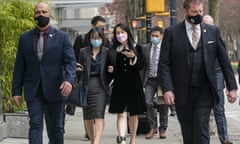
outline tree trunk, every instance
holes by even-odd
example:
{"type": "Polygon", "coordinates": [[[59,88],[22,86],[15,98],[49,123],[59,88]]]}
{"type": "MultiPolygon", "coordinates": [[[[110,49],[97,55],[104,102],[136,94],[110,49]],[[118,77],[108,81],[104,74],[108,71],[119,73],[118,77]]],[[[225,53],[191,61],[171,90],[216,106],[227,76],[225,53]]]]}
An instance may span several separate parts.
{"type": "Polygon", "coordinates": [[[219,0],[209,0],[209,16],[210,14],[213,18],[215,22],[215,26],[216,24],[218,27],[219,23],[219,0]]]}
{"type": "Polygon", "coordinates": [[[145,43],[146,41],[146,32],[142,30],[135,30],[131,28],[131,20],[138,17],[143,16],[145,16],[145,0],[127,0],[126,3],[126,4],[128,7],[128,9],[126,11],[126,20],[129,26],[132,31],[132,33],[135,39],[138,43],[145,43]]]}

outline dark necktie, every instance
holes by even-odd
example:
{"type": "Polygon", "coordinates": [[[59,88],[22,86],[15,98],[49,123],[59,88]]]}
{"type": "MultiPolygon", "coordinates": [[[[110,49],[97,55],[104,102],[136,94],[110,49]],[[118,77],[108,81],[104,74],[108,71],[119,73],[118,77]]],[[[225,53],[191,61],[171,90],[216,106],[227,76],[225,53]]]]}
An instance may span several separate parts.
{"type": "Polygon", "coordinates": [[[39,61],[41,61],[43,53],[44,47],[44,35],[43,37],[44,33],[45,32],[40,32],[39,35],[39,37],[37,45],[37,53],[39,61]]]}

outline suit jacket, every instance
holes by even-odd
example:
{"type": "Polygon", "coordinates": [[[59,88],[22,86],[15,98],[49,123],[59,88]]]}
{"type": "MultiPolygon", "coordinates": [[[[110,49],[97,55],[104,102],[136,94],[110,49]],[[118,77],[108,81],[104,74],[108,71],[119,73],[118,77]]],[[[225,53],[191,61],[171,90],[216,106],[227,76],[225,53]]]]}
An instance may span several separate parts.
{"type": "Polygon", "coordinates": [[[28,101],[32,100],[37,94],[40,84],[42,84],[43,93],[45,98],[50,101],[58,101],[64,99],[59,89],[60,86],[63,81],[67,81],[71,83],[75,82],[74,81],[76,68],[76,62],[73,49],[67,34],[52,27],[50,27],[49,33],[46,40],[44,49],[44,53],[40,62],[38,58],[35,47],[34,49],[34,37],[36,29],[33,29],[25,33],[20,36],[16,59],[13,76],[12,87],[12,92],[13,96],[18,95],[22,95],[22,90],[24,86],[25,99],[28,101]]]}
{"type": "MultiPolygon", "coordinates": [[[[88,81],[90,77],[91,63],[91,57],[92,53],[91,48],[87,47],[80,49],[79,62],[79,63],[83,65],[84,69],[83,74],[82,72],[83,76],[82,83],[86,85],[88,84],[88,81]]],[[[102,47],[101,50],[101,56],[100,73],[100,80],[103,87],[107,95],[109,96],[109,92],[108,81],[109,81],[107,77],[107,68],[106,63],[108,51],[108,48],[104,47],[102,47]]]]}
{"type": "Polygon", "coordinates": [[[150,57],[151,48],[152,44],[150,43],[148,44],[147,44],[143,46],[142,45],[142,50],[143,56],[144,66],[142,70],[140,72],[143,84],[143,87],[145,87],[148,80],[149,74],[150,57]]]}
{"type": "Polygon", "coordinates": [[[238,75],[238,79],[239,77],[238,82],[239,84],[240,82],[240,61],[239,61],[237,69],[238,75]]]}
{"type": "MultiPolygon", "coordinates": [[[[161,86],[164,92],[171,90],[175,93],[175,101],[176,105],[183,105],[188,97],[188,90],[190,86],[189,81],[189,75],[191,75],[189,67],[189,59],[188,61],[189,53],[189,46],[191,46],[186,33],[185,23],[184,21],[174,26],[170,27],[165,31],[161,47],[160,59],[159,64],[158,74],[161,86]]],[[[215,69],[216,63],[216,59],[218,60],[222,70],[225,80],[228,91],[229,90],[237,89],[237,87],[233,71],[229,61],[225,47],[220,35],[219,30],[216,26],[212,26],[204,24],[201,24],[201,32],[203,47],[203,59],[204,65],[209,83],[215,102],[215,103],[219,103],[219,99],[217,95],[216,73],[215,69]]]]}

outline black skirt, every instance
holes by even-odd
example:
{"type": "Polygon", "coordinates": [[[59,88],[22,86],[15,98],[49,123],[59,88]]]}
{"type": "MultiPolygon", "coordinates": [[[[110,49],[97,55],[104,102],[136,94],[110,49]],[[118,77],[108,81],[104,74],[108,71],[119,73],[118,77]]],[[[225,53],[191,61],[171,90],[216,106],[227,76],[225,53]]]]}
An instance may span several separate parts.
{"type": "Polygon", "coordinates": [[[88,106],[83,108],[84,118],[84,120],[89,120],[99,118],[104,118],[105,111],[107,98],[107,95],[103,88],[99,79],[99,77],[90,77],[89,81],[88,82],[88,99],[87,97],[88,106]]]}

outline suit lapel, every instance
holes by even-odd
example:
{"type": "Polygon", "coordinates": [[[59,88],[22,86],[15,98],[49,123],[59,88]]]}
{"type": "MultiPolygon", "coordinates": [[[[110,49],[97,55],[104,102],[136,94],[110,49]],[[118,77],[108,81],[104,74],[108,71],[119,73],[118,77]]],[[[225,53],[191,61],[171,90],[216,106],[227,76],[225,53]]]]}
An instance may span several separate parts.
{"type": "Polygon", "coordinates": [[[103,76],[103,72],[105,72],[105,70],[103,70],[105,67],[105,63],[106,59],[105,58],[107,53],[106,53],[104,48],[102,48],[100,52],[101,52],[101,57],[100,70],[100,76],[103,76]]]}
{"type": "Polygon", "coordinates": [[[208,38],[207,31],[207,27],[206,29],[205,24],[201,24],[201,35],[203,47],[203,53],[205,64],[207,61],[207,53],[208,55],[207,50],[207,46],[206,48],[207,42],[207,36],[208,38]]]}
{"type": "Polygon", "coordinates": [[[147,54],[147,65],[150,65],[150,57],[152,44],[148,44],[147,47],[146,54],[147,52],[146,56],[147,54]]]}
{"type": "Polygon", "coordinates": [[[90,76],[91,64],[91,59],[92,55],[91,48],[87,48],[87,52],[86,56],[87,54],[86,61],[87,70],[88,74],[87,73],[89,79],[90,76]]]}
{"type": "Polygon", "coordinates": [[[38,60],[37,53],[37,46],[36,48],[37,44],[37,39],[36,42],[36,46],[35,43],[35,31],[36,33],[35,29],[31,31],[29,38],[30,45],[30,49],[32,52],[32,53],[37,60],[38,60]]]}
{"type": "Polygon", "coordinates": [[[46,43],[45,44],[43,58],[45,54],[47,51],[49,47],[50,49],[50,46],[55,38],[55,32],[54,28],[50,27],[50,29],[48,35],[46,39],[46,43]]]}
{"type": "Polygon", "coordinates": [[[183,47],[185,52],[184,52],[188,66],[190,65],[189,58],[189,46],[190,42],[188,36],[187,37],[187,32],[185,24],[185,21],[183,21],[180,26],[180,30],[181,30],[180,35],[181,35],[180,38],[182,38],[181,41],[183,43],[183,47]],[[182,33],[182,36],[181,34],[182,33]]]}

